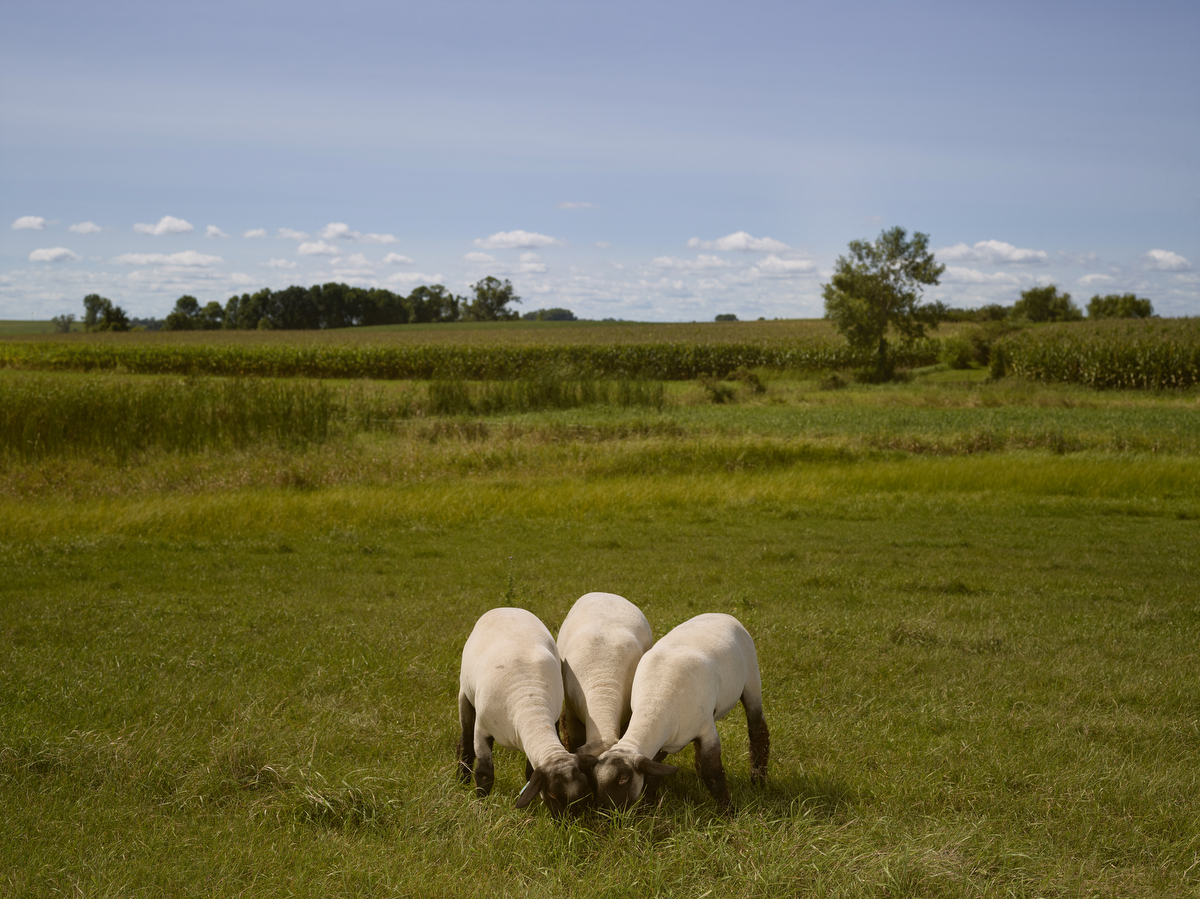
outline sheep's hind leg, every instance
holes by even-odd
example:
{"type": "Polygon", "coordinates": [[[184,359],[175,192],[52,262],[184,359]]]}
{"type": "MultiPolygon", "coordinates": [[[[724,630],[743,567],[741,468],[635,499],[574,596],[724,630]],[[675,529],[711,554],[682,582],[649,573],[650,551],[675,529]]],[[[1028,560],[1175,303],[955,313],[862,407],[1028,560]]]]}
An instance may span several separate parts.
{"type": "Polygon", "coordinates": [[[456,749],[458,764],[458,776],[461,783],[466,784],[471,782],[476,757],[473,744],[476,714],[475,709],[465,695],[459,695],[459,709],[461,733],[456,749]]]}
{"type": "Polygon", "coordinates": [[[720,752],[720,740],[714,724],[711,733],[694,739],[696,769],[709,792],[722,807],[730,808],[731,800],[720,752]]]}
{"type": "Polygon", "coordinates": [[[770,746],[769,732],[762,709],[761,702],[747,701],[748,697],[745,693],[741,699],[746,713],[749,738],[749,744],[752,782],[760,784],[766,781],[770,746]]]}
{"type": "Polygon", "coordinates": [[[476,795],[481,798],[490,794],[494,784],[494,768],[492,752],[493,738],[489,735],[485,735],[477,731],[475,737],[475,751],[478,757],[475,774],[476,795]]]}

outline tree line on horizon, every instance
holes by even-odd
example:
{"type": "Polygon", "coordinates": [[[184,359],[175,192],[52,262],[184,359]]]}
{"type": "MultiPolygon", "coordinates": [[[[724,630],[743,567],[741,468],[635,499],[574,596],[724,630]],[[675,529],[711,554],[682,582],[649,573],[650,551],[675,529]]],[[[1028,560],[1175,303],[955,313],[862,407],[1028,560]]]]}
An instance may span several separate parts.
{"type": "MultiPolygon", "coordinates": [[[[521,302],[510,281],[489,276],[471,286],[471,296],[457,296],[442,285],[418,286],[408,296],[380,288],[360,288],[337,282],[308,287],[292,286],[279,290],[264,289],[231,297],[224,305],[214,300],[203,306],[191,295],[181,296],[165,319],[131,319],[122,308],[96,293],[84,297],[85,316],[82,322],[85,331],[127,331],[137,326],[147,330],[311,330],[375,325],[483,321],[512,321],[523,317],[509,305],[521,302]]],[[[569,309],[554,308],[525,313],[524,320],[578,320],[569,309]]],[[[59,331],[69,331],[76,318],[71,314],[51,319],[59,331]]]]}

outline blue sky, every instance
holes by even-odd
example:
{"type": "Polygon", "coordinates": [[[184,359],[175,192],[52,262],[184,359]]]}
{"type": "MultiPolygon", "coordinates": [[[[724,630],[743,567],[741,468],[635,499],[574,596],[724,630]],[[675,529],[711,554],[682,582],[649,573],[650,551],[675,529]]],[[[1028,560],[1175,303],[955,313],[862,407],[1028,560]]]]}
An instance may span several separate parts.
{"type": "Polygon", "coordinates": [[[929,296],[962,306],[1012,302],[1029,286],[1055,282],[1083,304],[1095,293],[1136,291],[1164,314],[1200,315],[1200,3],[705,3],[461,2],[421,3],[23,2],[0,3],[0,318],[42,318],[81,310],[85,293],[100,292],[135,315],[163,317],[184,292],[206,302],[265,287],[343,281],[407,292],[416,284],[441,282],[460,294],[486,274],[513,280],[524,311],[562,305],[587,318],[702,321],[730,311],[742,318],[820,316],[822,284],[847,243],[895,225],[928,233],[947,272],[929,296]]]}

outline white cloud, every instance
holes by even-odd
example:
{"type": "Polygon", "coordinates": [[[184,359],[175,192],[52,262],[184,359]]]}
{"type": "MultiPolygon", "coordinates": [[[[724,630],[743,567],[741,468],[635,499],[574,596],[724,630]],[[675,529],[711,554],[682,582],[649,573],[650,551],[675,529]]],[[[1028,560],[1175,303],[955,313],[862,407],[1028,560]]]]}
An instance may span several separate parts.
{"type": "Polygon", "coordinates": [[[318,235],[320,238],[329,240],[342,239],[354,240],[361,236],[358,232],[353,232],[346,223],[330,223],[321,230],[318,235]]]}
{"type": "Polygon", "coordinates": [[[44,230],[47,220],[39,216],[23,216],[16,219],[11,226],[12,230],[44,230]]]}
{"type": "Polygon", "coordinates": [[[341,252],[335,247],[322,241],[312,242],[301,243],[297,251],[299,255],[323,255],[336,256],[341,252]]]}
{"type": "Polygon", "coordinates": [[[28,258],[30,262],[47,262],[51,263],[63,261],[76,261],[79,257],[67,248],[59,247],[52,248],[38,249],[31,252],[28,258]]]}
{"type": "Polygon", "coordinates": [[[711,241],[693,237],[686,242],[689,247],[724,251],[756,251],[777,253],[791,249],[788,245],[780,241],[768,237],[756,238],[744,231],[739,231],[711,241]]]}
{"type": "Polygon", "coordinates": [[[680,259],[675,257],[658,257],[652,260],[651,264],[661,268],[691,271],[709,270],[732,267],[732,263],[713,255],[699,254],[695,260],[680,259]]]}
{"type": "Polygon", "coordinates": [[[473,265],[495,265],[498,261],[495,257],[489,254],[480,252],[471,252],[464,255],[464,260],[473,265]]]}
{"type": "Polygon", "coordinates": [[[993,284],[1016,285],[1023,283],[1020,277],[1007,272],[985,273],[975,269],[952,266],[947,266],[941,280],[947,283],[970,284],[993,284]]]}
{"type": "Polygon", "coordinates": [[[564,210],[571,210],[578,209],[593,208],[593,204],[589,202],[582,202],[564,201],[557,204],[557,208],[564,210]]]}
{"type": "Polygon", "coordinates": [[[194,230],[193,225],[185,220],[170,216],[163,216],[156,225],[140,223],[134,225],[134,231],[138,233],[160,236],[170,234],[190,233],[194,230]]]}
{"type": "Polygon", "coordinates": [[[536,253],[528,252],[521,254],[519,270],[522,273],[544,273],[548,270],[547,266],[536,253]]]}
{"type": "Polygon", "coordinates": [[[306,241],[309,237],[308,233],[286,228],[280,228],[277,233],[279,238],[300,241],[306,241]]]}
{"type": "Polygon", "coordinates": [[[93,222],[89,221],[79,223],[70,225],[68,230],[74,233],[81,234],[89,234],[100,233],[103,229],[93,222]]]}
{"type": "Polygon", "coordinates": [[[935,255],[939,261],[952,261],[975,262],[996,265],[1006,264],[1010,265],[1041,264],[1048,262],[1048,254],[1042,250],[1019,248],[1006,242],[994,240],[977,241],[972,247],[962,243],[935,251],[935,255]]]}
{"type": "Polygon", "coordinates": [[[1097,254],[1093,252],[1083,253],[1071,253],[1064,251],[1059,251],[1059,256],[1070,263],[1087,268],[1099,266],[1100,260],[1097,254]]]}
{"type": "Polygon", "coordinates": [[[299,267],[296,262],[284,259],[271,259],[262,264],[267,267],[281,269],[293,269],[299,267]]]}
{"type": "Polygon", "coordinates": [[[1193,267],[1192,263],[1184,257],[1171,251],[1159,249],[1152,249],[1141,257],[1142,264],[1145,268],[1160,271],[1190,271],[1193,267]]]}
{"type": "Polygon", "coordinates": [[[242,236],[243,238],[256,239],[265,238],[267,235],[266,229],[258,228],[245,231],[242,236]]]}
{"type": "Polygon", "coordinates": [[[539,249],[552,246],[560,246],[564,244],[562,240],[538,233],[519,230],[505,232],[497,232],[484,239],[476,239],[473,244],[484,249],[539,249]]]}
{"type": "Polygon", "coordinates": [[[431,284],[443,283],[443,277],[440,273],[432,275],[421,273],[397,273],[387,278],[388,283],[406,284],[414,284],[418,283],[431,284]]]}
{"type": "Polygon", "coordinates": [[[413,264],[413,260],[406,256],[393,252],[388,254],[382,259],[383,264],[396,265],[406,265],[413,264]]]}
{"type": "Polygon", "coordinates": [[[595,244],[596,247],[600,249],[607,249],[611,248],[611,242],[607,241],[597,241],[595,244]]]}
{"type": "Polygon", "coordinates": [[[206,237],[213,238],[228,238],[229,236],[218,227],[210,224],[206,229],[206,237]]]}
{"type": "Polygon", "coordinates": [[[359,268],[371,267],[370,261],[362,254],[353,254],[344,262],[347,264],[359,268]]]}
{"type": "Polygon", "coordinates": [[[348,240],[367,243],[388,244],[397,243],[398,239],[392,234],[369,233],[365,234],[356,231],[352,231],[346,223],[331,222],[319,232],[319,237],[325,240],[348,240]]]}
{"type": "Polygon", "coordinates": [[[119,264],[136,265],[156,265],[190,267],[206,267],[218,264],[223,261],[221,257],[203,254],[191,250],[170,254],[148,254],[130,253],[116,257],[114,261],[119,264]]]}
{"type": "Polygon", "coordinates": [[[1093,273],[1084,276],[1078,279],[1078,283],[1085,286],[1100,283],[1110,282],[1114,280],[1112,276],[1103,274],[1093,273]]]}
{"type": "Polygon", "coordinates": [[[784,259],[772,253],[755,265],[755,271],[764,275],[776,277],[793,277],[814,272],[815,266],[811,260],[801,259],[784,259]]]}

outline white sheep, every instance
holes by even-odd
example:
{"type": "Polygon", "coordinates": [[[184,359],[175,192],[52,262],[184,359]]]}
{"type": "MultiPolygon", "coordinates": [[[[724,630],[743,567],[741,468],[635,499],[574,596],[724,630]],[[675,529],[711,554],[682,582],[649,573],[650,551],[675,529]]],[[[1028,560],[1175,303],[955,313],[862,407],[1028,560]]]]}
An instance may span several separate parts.
{"type": "Polygon", "coordinates": [[[605,804],[621,808],[630,806],[645,791],[652,797],[663,777],[678,770],[675,766],[662,764],[662,759],[693,741],[697,771],[711,794],[724,807],[731,803],[720,753],[720,740],[715,724],[741,700],[746,713],[749,735],[752,780],[758,784],[766,778],[769,753],[769,735],[762,708],[761,681],[754,641],[737,619],[725,614],[712,613],[697,616],[674,628],[641,658],[632,684],[632,717],[621,740],[600,756],[594,770],[598,798],[605,804]]]}
{"type": "Polygon", "coordinates": [[[470,781],[473,768],[477,796],[488,796],[494,783],[492,742],[525,753],[527,782],[515,805],[524,809],[539,793],[556,818],[568,810],[579,811],[594,793],[589,775],[595,758],[581,758],[568,752],[557,737],[557,724],[564,698],[560,658],[554,641],[543,622],[524,609],[500,608],[487,611],[477,622],[463,649],[459,698],[459,714],[462,731],[458,747],[459,774],[463,784],[470,781]]]}
{"type": "Polygon", "coordinates": [[[590,592],[577,599],[562,625],[557,637],[565,694],[563,717],[565,744],[570,750],[586,755],[599,755],[617,742],[630,718],[632,682],[639,660],[653,643],[652,630],[643,613],[623,597],[610,593],[590,592]]]}

